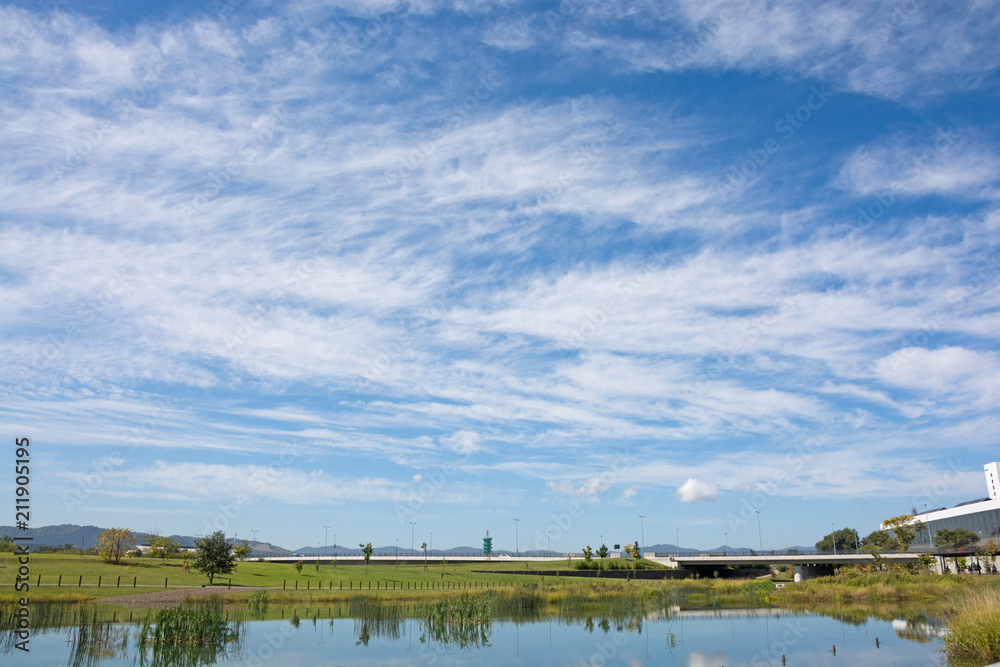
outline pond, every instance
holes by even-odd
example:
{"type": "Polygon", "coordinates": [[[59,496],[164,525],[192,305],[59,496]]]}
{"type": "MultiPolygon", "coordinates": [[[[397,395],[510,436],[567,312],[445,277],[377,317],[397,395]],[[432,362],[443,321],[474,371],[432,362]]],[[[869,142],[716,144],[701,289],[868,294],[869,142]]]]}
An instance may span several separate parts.
{"type": "Polygon", "coordinates": [[[548,617],[531,612],[528,619],[460,620],[381,612],[367,617],[341,617],[336,607],[319,609],[271,610],[264,620],[252,620],[252,614],[227,616],[224,625],[208,631],[215,639],[207,646],[156,646],[139,640],[142,624],[110,622],[80,608],[47,615],[50,628],[33,630],[28,655],[14,648],[9,640],[3,643],[4,664],[133,665],[313,665],[561,665],[576,667],[614,665],[683,665],[689,667],[722,667],[779,665],[804,666],[927,666],[948,664],[940,650],[941,623],[932,618],[887,620],[853,615],[850,619],[812,613],[791,613],[780,609],[688,610],[670,608],[633,615],[596,611],[548,617]]]}

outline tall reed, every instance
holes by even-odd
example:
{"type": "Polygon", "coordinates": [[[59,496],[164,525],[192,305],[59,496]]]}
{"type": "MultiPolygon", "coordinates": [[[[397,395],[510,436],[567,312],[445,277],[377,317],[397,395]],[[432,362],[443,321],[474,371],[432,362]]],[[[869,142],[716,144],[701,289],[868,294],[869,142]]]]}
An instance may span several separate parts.
{"type": "Polygon", "coordinates": [[[948,623],[948,632],[944,638],[944,646],[949,658],[958,662],[973,662],[978,665],[1000,661],[1000,589],[992,587],[972,591],[958,601],[955,611],[948,623]]]}

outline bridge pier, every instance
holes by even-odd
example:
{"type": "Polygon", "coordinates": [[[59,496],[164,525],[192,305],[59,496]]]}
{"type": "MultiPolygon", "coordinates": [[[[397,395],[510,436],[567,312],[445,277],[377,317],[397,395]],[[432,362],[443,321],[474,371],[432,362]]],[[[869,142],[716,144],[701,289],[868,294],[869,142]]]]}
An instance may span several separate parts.
{"type": "Polygon", "coordinates": [[[797,564],[793,566],[794,581],[799,582],[818,577],[827,576],[832,576],[834,573],[834,566],[831,564],[817,564],[801,565],[797,564]]]}

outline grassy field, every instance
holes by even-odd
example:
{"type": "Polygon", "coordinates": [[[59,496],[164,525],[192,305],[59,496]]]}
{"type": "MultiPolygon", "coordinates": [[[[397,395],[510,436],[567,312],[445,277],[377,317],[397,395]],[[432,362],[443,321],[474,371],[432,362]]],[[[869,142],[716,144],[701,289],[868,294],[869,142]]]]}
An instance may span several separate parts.
{"type": "MultiPolygon", "coordinates": [[[[248,587],[269,587],[315,591],[320,589],[368,590],[369,584],[372,591],[386,589],[419,592],[489,583],[505,586],[528,582],[540,582],[542,578],[532,575],[502,574],[506,571],[530,569],[563,570],[572,569],[567,561],[530,565],[509,562],[428,564],[425,572],[423,563],[389,564],[370,564],[366,570],[364,565],[322,564],[316,569],[315,563],[306,563],[299,573],[292,564],[240,562],[232,575],[216,576],[214,586],[228,589],[230,580],[233,588],[248,587]],[[474,573],[474,569],[500,572],[496,574],[474,573]]],[[[124,559],[120,565],[107,564],[95,556],[36,554],[30,556],[31,599],[88,599],[127,594],[135,588],[135,593],[163,589],[165,581],[170,588],[208,584],[207,576],[192,569],[186,573],[180,560],[161,561],[147,558],[124,559]],[[41,586],[36,585],[41,575],[41,586]],[[62,584],[57,587],[61,574],[62,584]]],[[[13,587],[17,576],[18,562],[12,554],[0,554],[0,599],[12,599],[18,596],[13,587]]],[[[544,582],[563,586],[569,578],[544,577],[544,582]]]]}
{"type": "MultiPolygon", "coordinates": [[[[694,606],[779,606],[790,609],[855,607],[871,609],[918,603],[944,606],[969,591],[984,588],[1000,588],[1000,577],[939,575],[890,572],[871,574],[849,571],[775,589],[772,580],[745,581],[725,580],[631,581],[509,574],[503,572],[527,569],[563,570],[572,569],[567,561],[530,565],[500,561],[489,563],[428,564],[426,572],[422,563],[395,564],[387,563],[369,564],[366,577],[365,565],[339,565],[306,563],[299,573],[292,564],[242,562],[231,576],[216,577],[215,586],[230,602],[250,598],[246,586],[282,589],[270,592],[275,603],[347,600],[359,590],[400,600],[418,600],[455,593],[485,584],[502,587],[529,586],[549,595],[581,595],[581,591],[607,592],[638,587],[655,591],[684,590],[683,601],[694,606]],[[472,570],[492,570],[490,575],[472,570]]],[[[118,565],[108,564],[93,556],[40,554],[31,556],[31,600],[75,601],[162,590],[166,579],[170,588],[207,585],[207,576],[194,570],[184,572],[181,560],[129,559],[118,565]],[[62,574],[62,587],[55,585],[62,574]],[[36,586],[39,574],[43,585],[36,586]]],[[[0,600],[12,601],[21,596],[13,588],[19,565],[13,555],[0,553],[0,600]]]]}

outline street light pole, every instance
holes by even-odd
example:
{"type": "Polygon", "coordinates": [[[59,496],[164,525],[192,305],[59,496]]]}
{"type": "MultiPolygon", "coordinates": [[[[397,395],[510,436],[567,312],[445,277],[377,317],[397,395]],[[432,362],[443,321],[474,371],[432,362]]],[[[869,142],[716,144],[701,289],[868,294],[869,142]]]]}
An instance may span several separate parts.
{"type": "Polygon", "coordinates": [[[433,532],[430,533],[430,537],[429,548],[431,552],[433,549],[433,532]]]}
{"type": "Polygon", "coordinates": [[[414,543],[414,528],[416,524],[416,522],[410,522],[411,528],[411,552],[412,554],[414,543]]]}
{"type": "Polygon", "coordinates": [[[679,556],[679,528],[675,528],[675,541],[677,548],[678,554],[679,556]]]}
{"type": "Polygon", "coordinates": [[[645,515],[639,515],[641,523],[641,534],[643,546],[642,548],[642,552],[640,555],[640,557],[644,556],[645,547],[644,530],[644,521],[645,515]]]}
{"type": "Polygon", "coordinates": [[[328,547],[328,530],[331,526],[324,526],[325,531],[324,536],[324,549],[325,551],[328,547]]]}
{"type": "Polygon", "coordinates": [[[833,551],[834,555],[837,555],[836,545],[835,526],[835,525],[832,521],[831,525],[832,531],[831,536],[833,544],[833,551]]]}
{"type": "Polygon", "coordinates": [[[755,510],[757,517],[758,527],[759,543],[759,547],[761,556],[763,552],[762,541],[762,537],[760,519],[760,510],[755,510]]]}
{"type": "Polygon", "coordinates": [[[519,557],[519,548],[518,529],[518,525],[520,521],[517,517],[512,520],[515,522],[515,543],[516,557],[519,557]]]}

